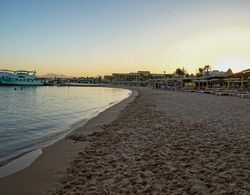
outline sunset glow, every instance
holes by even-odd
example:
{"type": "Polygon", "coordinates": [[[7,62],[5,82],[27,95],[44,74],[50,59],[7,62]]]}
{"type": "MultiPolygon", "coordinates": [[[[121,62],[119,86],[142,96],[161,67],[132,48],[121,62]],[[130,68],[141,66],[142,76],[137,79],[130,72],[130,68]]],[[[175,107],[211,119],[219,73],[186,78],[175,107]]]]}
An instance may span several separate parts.
{"type": "Polygon", "coordinates": [[[27,0],[23,1],[0,1],[0,68],[37,70],[39,75],[53,72],[73,76],[93,76],[109,74],[113,72],[134,72],[140,70],[148,70],[155,73],[172,72],[179,67],[185,67],[189,73],[195,73],[199,67],[210,63],[213,69],[226,70],[230,68],[236,72],[250,67],[250,11],[250,1],[238,0],[239,1],[227,0],[216,1],[206,0],[202,1],[194,0],[187,1],[183,0],[171,1],[163,0],[149,1],[151,0],[138,1],[130,0],[126,1],[118,0],[111,0],[103,1],[99,0],[49,1],[36,1],[27,0]]]}

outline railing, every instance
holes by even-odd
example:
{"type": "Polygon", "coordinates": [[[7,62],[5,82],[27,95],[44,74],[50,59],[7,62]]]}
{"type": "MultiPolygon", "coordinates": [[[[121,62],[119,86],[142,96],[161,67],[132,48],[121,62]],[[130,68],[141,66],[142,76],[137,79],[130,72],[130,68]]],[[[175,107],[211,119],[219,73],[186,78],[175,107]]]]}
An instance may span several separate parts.
{"type": "Polygon", "coordinates": [[[19,70],[15,71],[6,69],[0,69],[1,72],[6,72],[19,73],[36,73],[36,71],[31,71],[19,70]]]}

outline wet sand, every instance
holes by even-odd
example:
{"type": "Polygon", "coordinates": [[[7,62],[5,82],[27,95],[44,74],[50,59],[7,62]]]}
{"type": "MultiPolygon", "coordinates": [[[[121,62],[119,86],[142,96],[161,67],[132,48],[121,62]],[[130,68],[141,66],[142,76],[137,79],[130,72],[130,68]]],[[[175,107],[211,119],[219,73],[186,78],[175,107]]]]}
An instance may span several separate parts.
{"type": "Polygon", "coordinates": [[[231,97],[220,97],[204,94],[186,93],[145,89],[139,89],[141,95],[122,112],[118,119],[102,127],[104,131],[87,136],[77,135],[74,139],[89,143],[88,147],[81,151],[76,158],[72,161],[54,194],[183,194],[250,194],[250,100],[231,97]]]}
{"type": "Polygon", "coordinates": [[[0,192],[8,192],[2,194],[12,194],[9,192],[22,192],[14,194],[150,194],[250,194],[250,100],[234,97],[220,97],[206,94],[188,93],[158,90],[152,90],[148,88],[137,88],[140,94],[133,102],[125,104],[123,108],[114,112],[104,112],[103,117],[99,116],[90,125],[75,132],[67,139],[50,148],[40,157],[44,160],[38,159],[30,168],[30,172],[26,170],[26,180],[24,180],[25,170],[0,181],[0,192]],[[7,190],[13,186],[17,186],[16,190],[7,190]],[[38,175],[40,167],[44,170],[38,175]],[[110,116],[116,117],[108,120],[110,116]],[[63,160],[65,154],[67,158],[63,160]],[[36,192],[35,188],[40,188],[36,192]]]}
{"type": "MultiPolygon", "coordinates": [[[[57,185],[60,181],[60,178],[64,175],[67,168],[69,164],[77,155],[80,151],[84,150],[85,147],[89,145],[87,142],[77,142],[69,138],[65,138],[48,147],[43,150],[43,154],[38,157],[30,166],[20,171],[6,177],[0,179],[0,195],[30,195],[49,194],[55,191],[57,185]]],[[[135,90],[132,95],[126,99],[119,103],[107,109],[106,110],[90,120],[83,126],[77,129],[67,137],[70,137],[72,134],[77,135],[80,133],[85,136],[102,130],[102,126],[115,120],[123,109],[125,109],[128,104],[135,99],[137,93],[135,90]]]]}

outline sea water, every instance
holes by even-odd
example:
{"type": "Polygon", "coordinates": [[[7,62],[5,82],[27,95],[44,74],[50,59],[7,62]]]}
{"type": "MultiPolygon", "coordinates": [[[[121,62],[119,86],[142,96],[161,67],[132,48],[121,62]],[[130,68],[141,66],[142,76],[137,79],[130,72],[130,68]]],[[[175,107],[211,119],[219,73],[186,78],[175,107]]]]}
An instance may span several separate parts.
{"type": "Polygon", "coordinates": [[[128,90],[115,88],[91,87],[5,87],[1,86],[0,91],[0,165],[10,161],[10,159],[21,158],[22,154],[31,153],[51,144],[57,140],[58,140],[74,129],[82,125],[87,121],[109,107],[119,102],[127,97],[132,93],[128,90]]]}

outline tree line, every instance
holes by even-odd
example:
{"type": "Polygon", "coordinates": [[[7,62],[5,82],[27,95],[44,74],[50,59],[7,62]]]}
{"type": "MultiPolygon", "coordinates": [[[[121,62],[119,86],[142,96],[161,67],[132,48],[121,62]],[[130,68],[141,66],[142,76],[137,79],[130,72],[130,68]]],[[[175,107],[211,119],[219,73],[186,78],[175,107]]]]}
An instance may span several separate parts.
{"type": "MultiPolygon", "coordinates": [[[[205,71],[208,75],[209,70],[211,70],[211,65],[206,65],[202,68],[199,68],[197,73],[194,75],[197,77],[201,77],[205,71]]],[[[179,77],[184,76],[188,77],[189,76],[190,76],[186,69],[184,67],[182,68],[177,68],[174,73],[175,74],[179,76],[179,77]]],[[[193,74],[190,75],[194,76],[193,74]]]]}

